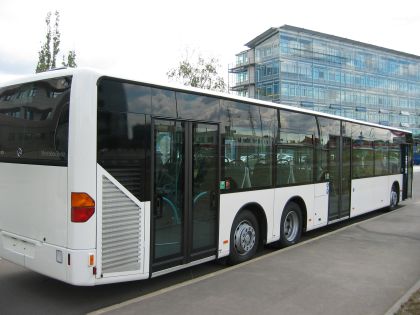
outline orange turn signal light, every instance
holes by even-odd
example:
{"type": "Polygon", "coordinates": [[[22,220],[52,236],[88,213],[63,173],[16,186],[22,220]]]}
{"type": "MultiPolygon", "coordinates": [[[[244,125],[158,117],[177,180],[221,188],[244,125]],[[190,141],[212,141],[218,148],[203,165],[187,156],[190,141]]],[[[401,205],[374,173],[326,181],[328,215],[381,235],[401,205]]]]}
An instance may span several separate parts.
{"type": "Polygon", "coordinates": [[[89,220],[93,215],[95,211],[95,202],[92,197],[89,196],[89,194],[82,192],[71,192],[71,221],[76,223],[85,222],[89,220]]]}
{"type": "Polygon", "coordinates": [[[89,266],[94,266],[95,264],[95,256],[92,254],[90,254],[89,257],[89,266]]]}

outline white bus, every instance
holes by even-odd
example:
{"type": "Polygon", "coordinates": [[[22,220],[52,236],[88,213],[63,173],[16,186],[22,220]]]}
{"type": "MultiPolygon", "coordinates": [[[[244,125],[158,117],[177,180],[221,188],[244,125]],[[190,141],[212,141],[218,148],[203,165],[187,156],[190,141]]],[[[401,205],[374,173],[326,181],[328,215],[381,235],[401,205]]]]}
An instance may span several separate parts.
{"type": "Polygon", "coordinates": [[[183,87],[172,87],[109,76],[89,69],[55,70],[0,86],[0,256],[9,261],[70,284],[87,286],[148,278],[226,256],[232,265],[252,258],[260,247],[271,242],[286,247],[299,241],[301,233],[377,209],[387,207],[393,208],[402,200],[411,196],[412,170],[412,134],[406,131],[288,106],[183,87]]]}

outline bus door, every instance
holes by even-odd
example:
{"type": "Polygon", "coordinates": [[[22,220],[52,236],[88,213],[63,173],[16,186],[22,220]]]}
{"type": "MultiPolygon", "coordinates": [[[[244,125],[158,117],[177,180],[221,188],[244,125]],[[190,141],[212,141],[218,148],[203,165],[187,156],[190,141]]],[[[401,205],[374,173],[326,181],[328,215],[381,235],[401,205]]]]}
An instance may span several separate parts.
{"type": "Polygon", "coordinates": [[[403,176],[403,185],[402,198],[403,200],[412,197],[412,189],[413,171],[412,167],[413,153],[413,149],[412,145],[408,144],[403,144],[401,147],[402,152],[401,157],[401,165],[403,176]]]}
{"type": "Polygon", "coordinates": [[[328,220],[332,221],[350,216],[351,177],[351,138],[347,137],[334,136],[330,136],[327,161],[328,163],[329,178],[330,182],[329,195],[329,203],[328,220]]]}
{"type": "Polygon", "coordinates": [[[213,124],[173,120],[153,119],[153,161],[152,166],[153,182],[152,215],[152,244],[151,248],[152,272],[158,271],[192,263],[198,260],[210,259],[216,256],[217,250],[218,218],[219,202],[219,151],[219,128],[217,124],[213,124]]]}

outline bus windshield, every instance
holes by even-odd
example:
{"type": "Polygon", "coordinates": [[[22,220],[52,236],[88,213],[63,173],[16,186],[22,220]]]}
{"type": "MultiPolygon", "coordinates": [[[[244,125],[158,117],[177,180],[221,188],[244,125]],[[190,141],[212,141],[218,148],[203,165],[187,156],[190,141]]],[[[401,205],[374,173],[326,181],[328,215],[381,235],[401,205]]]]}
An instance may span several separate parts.
{"type": "Polygon", "coordinates": [[[71,81],[70,76],[43,80],[0,88],[0,162],[67,166],[69,106],[71,81]]]}

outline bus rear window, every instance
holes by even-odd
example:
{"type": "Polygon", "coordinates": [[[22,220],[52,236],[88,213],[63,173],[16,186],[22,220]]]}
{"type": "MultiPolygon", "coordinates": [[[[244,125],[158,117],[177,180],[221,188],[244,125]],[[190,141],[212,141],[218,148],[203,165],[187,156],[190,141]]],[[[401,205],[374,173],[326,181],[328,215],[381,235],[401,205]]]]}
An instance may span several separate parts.
{"type": "Polygon", "coordinates": [[[54,165],[67,166],[69,108],[71,77],[63,77],[27,83],[0,88],[0,162],[54,165]]]}

